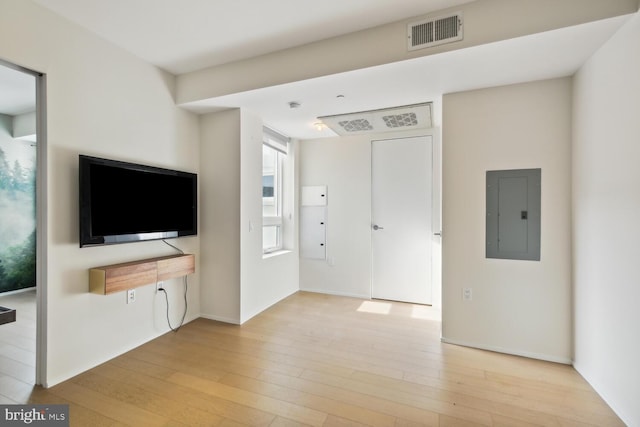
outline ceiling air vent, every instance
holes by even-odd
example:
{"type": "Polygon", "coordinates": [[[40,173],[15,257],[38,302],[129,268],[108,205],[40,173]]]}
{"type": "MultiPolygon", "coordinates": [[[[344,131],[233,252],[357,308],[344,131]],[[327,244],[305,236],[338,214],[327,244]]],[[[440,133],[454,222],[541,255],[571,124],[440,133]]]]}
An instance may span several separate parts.
{"type": "Polygon", "coordinates": [[[463,39],[463,27],[462,12],[458,12],[453,14],[424,20],[408,24],[408,49],[409,51],[443,44],[461,40],[463,39]]]}
{"type": "Polygon", "coordinates": [[[411,112],[412,113],[408,113],[393,115],[387,115],[382,117],[387,127],[392,128],[396,128],[410,126],[417,126],[418,122],[417,117],[415,113],[411,112]]]}
{"type": "Polygon", "coordinates": [[[367,119],[357,119],[353,120],[338,121],[338,125],[340,126],[347,132],[358,132],[372,130],[373,128],[370,123],[367,119]]]}
{"type": "Polygon", "coordinates": [[[400,131],[418,129],[426,129],[432,127],[431,103],[418,104],[395,107],[384,109],[342,114],[329,116],[318,117],[319,120],[339,135],[353,135],[374,133],[392,131],[400,131]]]}

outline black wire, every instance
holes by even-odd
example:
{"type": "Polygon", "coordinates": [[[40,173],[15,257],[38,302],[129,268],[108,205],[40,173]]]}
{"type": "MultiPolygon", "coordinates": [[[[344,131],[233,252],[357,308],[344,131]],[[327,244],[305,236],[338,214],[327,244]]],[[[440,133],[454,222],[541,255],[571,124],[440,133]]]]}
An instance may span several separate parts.
{"type": "MultiPolygon", "coordinates": [[[[184,290],[184,302],[185,308],[179,325],[175,329],[171,324],[169,316],[169,305],[168,294],[166,290],[162,287],[157,290],[164,292],[165,296],[166,304],[166,314],[167,322],[169,327],[173,332],[177,332],[183,325],[188,310],[188,306],[187,293],[188,288],[187,275],[183,276],[184,290]]],[[[171,244],[167,242],[163,239],[162,242],[173,248],[180,253],[184,255],[184,251],[171,244]]]]}
{"type": "Polygon", "coordinates": [[[162,242],[171,247],[177,251],[182,254],[184,254],[184,251],[173,245],[169,243],[165,240],[163,238],[162,242]]]}
{"type": "Polygon", "coordinates": [[[184,298],[185,308],[179,325],[175,329],[171,324],[169,316],[169,306],[168,295],[167,291],[163,288],[158,289],[163,292],[164,292],[165,296],[166,304],[166,314],[167,322],[169,327],[173,332],[177,332],[183,325],[186,315],[188,307],[187,294],[187,277],[185,276],[183,277],[184,289],[184,298]]]}

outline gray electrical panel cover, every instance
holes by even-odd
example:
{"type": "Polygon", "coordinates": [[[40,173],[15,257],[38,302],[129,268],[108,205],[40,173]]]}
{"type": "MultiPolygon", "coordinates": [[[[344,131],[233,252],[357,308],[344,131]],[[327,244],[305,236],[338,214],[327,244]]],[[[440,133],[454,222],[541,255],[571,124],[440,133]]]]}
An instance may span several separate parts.
{"type": "Polygon", "coordinates": [[[540,261],[541,194],[541,169],[522,169],[516,170],[486,171],[486,258],[492,258],[540,261]]]}

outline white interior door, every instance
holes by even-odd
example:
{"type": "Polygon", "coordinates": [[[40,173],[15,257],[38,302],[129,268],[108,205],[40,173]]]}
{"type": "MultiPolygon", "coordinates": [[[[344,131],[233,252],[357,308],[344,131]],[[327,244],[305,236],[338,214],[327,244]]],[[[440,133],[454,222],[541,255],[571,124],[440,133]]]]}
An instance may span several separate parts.
{"type": "Polygon", "coordinates": [[[432,136],[375,141],[372,142],[372,298],[427,304],[432,304],[432,287],[431,280],[432,258],[431,254],[432,234],[432,136]]]}

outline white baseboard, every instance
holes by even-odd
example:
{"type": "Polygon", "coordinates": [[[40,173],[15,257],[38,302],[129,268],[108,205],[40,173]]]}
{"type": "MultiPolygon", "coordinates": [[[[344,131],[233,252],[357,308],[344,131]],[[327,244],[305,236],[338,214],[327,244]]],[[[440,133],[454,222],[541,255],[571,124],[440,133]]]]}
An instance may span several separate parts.
{"type": "Polygon", "coordinates": [[[240,321],[238,319],[228,318],[228,317],[212,315],[201,313],[200,316],[201,317],[206,319],[213,320],[236,325],[240,325],[240,321]]]}
{"type": "MultiPolygon", "coordinates": [[[[162,331],[158,330],[155,334],[141,339],[125,347],[109,353],[100,355],[100,357],[84,364],[75,366],[73,369],[56,376],[49,376],[43,379],[43,384],[41,385],[45,388],[50,388],[58,384],[68,380],[76,376],[124,354],[134,349],[158,338],[171,331],[167,324],[162,331]]],[[[197,319],[199,316],[190,316],[184,320],[183,326],[197,319]]]]}
{"type": "Polygon", "coordinates": [[[609,387],[604,387],[606,386],[590,376],[583,368],[579,363],[577,365],[574,361],[573,365],[576,370],[589,384],[596,392],[611,408],[626,425],[633,425],[627,421],[630,417],[626,410],[622,410],[627,408],[622,408],[617,404],[617,400],[611,398],[605,390],[609,390],[609,387]]]}
{"type": "Polygon", "coordinates": [[[18,294],[36,290],[36,287],[30,287],[28,288],[24,288],[12,291],[8,291],[0,293],[0,297],[2,296],[6,296],[18,294]]]}
{"type": "Polygon", "coordinates": [[[503,348],[494,346],[490,346],[445,338],[446,337],[441,337],[441,342],[456,345],[490,351],[535,359],[568,365],[572,365],[572,361],[571,358],[536,353],[503,348]]]}
{"type": "Polygon", "coordinates": [[[257,311],[253,313],[246,316],[242,316],[240,324],[243,324],[249,320],[267,310],[285,299],[298,292],[298,289],[295,289],[282,296],[278,297],[268,305],[264,306],[257,311]]]}
{"type": "Polygon", "coordinates": [[[307,292],[332,295],[341,296],[354,298],[365,299],[371,299],[371,295],[356,294],[341,292],[322,289],[302,288],[301,287],[300,291],[307,292]]]}

